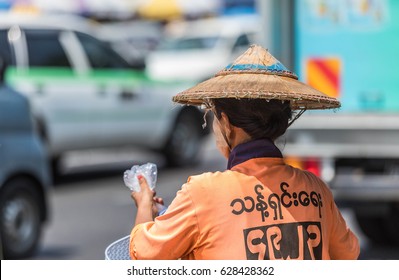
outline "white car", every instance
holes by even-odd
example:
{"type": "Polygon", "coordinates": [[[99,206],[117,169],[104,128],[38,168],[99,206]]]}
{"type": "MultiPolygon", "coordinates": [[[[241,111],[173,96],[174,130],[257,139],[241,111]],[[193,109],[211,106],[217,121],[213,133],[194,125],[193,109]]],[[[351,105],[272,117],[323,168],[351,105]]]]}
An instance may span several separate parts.
{"type": "Polygon", "coordinates": [[[247,15],[243,16],[232,16],[174,23],[169,25],[166,29],[165,38],[158,46],[156,50],[148,54],[146,61],[146,69],[149,76],[153,78],[167,80],[186,80],[201,81],[210,77],[230,63],[248,48],[250,44],[258,43],[260,22],[258,17],[254,15],[247,15]]]}
{"type": "Polygon", "coordinates": [[[2,15],[0,19],[0,50],[10,66],[6,75],[6,82],[28,97],[42,137],[45,141],[53,163],[54,171],[57,171],[61,156],[66,152],[74,150],[132,145],[162,152],[171,165],[183,165],[195,162],[201,140],[209,131],[201,129],[203,114],[197,107],[177,106],[172,103],[171,96],[193,85],[161,82],[148,78],[143,71],[135,69],[107,45],[90,34],[93,26],[79,18],[56,16],[9,17],[2,15]]]}

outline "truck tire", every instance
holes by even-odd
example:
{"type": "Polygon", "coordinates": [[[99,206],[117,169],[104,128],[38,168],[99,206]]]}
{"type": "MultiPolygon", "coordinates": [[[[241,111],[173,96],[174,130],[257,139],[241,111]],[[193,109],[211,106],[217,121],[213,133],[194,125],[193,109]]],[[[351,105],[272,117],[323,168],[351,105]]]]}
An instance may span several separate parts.
{"type": "Polygon", "coordinates": [[[171,134],[164,149],[164,153],[168,166],[180,167],[187,165],[195,165],[198,161],[198,155],[201,145],[202,135],[201,131],[201,127],[199,119],[196,113],[191,111],[186,111],[181,113],[181,114],[177,119],[171,134]]]}
{"type": "Polygon", "coordinates": [[[391,210],[388,217],[387,217],[385,225],[387,231],[387,235],[390,241],[390,245],[397,246],[399,246],[399,206],[397,203],[394,205],[392,205],[391,210]]]}
{"type": "Polygon", "coordinates": [[[377,216],[377,217],[365,215],[358,213],[356,213],[356,219],[361,230],[365,235],[371,241],[375,244],[380,245],[388,245],[386,244],[390,242],[387,239],[386,233],[384,227],[384,218],[382,217],[377,216]]]}
{"type": "Polygon", "coordinates": [[[5,184],[1,190],[0,203],[0,227],[4,259],[15,259],[26,258],[32,255],[35,251],[38,245],[40,239],[42,228],[41,215],[40,211],[41,207],[41,201],[35,183],[30,179],[21,177],[13,179],[5,184]]]}
{"type": "Polygon", "coordinates": [[[385,216],[369,216],[364,214],[356,213],[356,218],[358,222],[360,228],[365,235],[374,243],[378,245],[389,246],[399,246],[399,242],[398,238],[399,234],[399,212],[397,208],[392,207],[390,212],[385,216]]]}

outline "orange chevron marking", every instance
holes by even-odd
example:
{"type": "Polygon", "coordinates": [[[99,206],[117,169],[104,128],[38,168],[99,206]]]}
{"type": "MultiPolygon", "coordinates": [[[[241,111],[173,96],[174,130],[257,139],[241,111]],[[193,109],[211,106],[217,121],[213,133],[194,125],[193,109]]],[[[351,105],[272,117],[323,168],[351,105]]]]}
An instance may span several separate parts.
{"type": "Polygon", "coordinates": [[[339,97],[340,93],[340,88],[341,80],[340,76],[341,70],[341,63],[340,59],[336,58],[312,58],[306,61],[306,72],[307,82],[309,85],[326,94],[333,97],[339,97]]]}

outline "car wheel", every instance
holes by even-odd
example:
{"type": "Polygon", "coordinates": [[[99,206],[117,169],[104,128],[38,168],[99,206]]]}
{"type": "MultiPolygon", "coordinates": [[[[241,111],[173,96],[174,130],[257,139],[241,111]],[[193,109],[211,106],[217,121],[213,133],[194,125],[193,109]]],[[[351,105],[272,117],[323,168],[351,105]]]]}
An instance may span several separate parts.
{"type": "Polygon", "coordinates": [[[383,217],[373,217],[366,215],[356,213],[356,219],[361,230],[365,235],[368,238],[374,243],[379,245],[383,245],[387,242],[385,238],[384,239],[385,233],[383,226],[384,220],[383,222],[383,217]]]}
{"type": "Polygon", "coordinates": [[[61,175],[63,171],[63,164],[61,155],[57,155],[59,156],[53,156],[50,160],[51,172],[53,180],[57,180],[61,175]]]}
{"type": "Polygon", "coordinates": [[[396,204],[391,206],[390,212],[389,214],[385,220],[385,225],[387,236],[389,240],[389,245],[399,247],[399,242],[398,238],[399,234],[399,205],[397,202],[396,204]]]}
{"type": "Polygon", "coordinates": [[[398,236],[399,234],[399,212],[398,208],[391,207],[389,212],[384,215],[378,216],[371,216],[360,213],[356,213],[356,218],[360,228],[365,235],[374,243],[378,245],[389,246],[399,246],[398,236]]]}
{"type": "MultiPolygon", "coordinates": [[[[62,173],[63,171],[63,167],[62,156],[63,155],[60,154],[56,155],[52,155],[49,159],[49,165],[51,168],[51,174],[53,179],[58,179],[62,173]]],[[[35,119],[38,134],[39,134],[41,140],[47,151],[49,151],[49,147],[50,145],[46,126],[44,120],[40,118],[35,119]]]]}
{"type": "Polygon", "coordinates": [[[167,162],[169,166],[176,166],[176,167],[188,165],[195,165],[198,161],[198,153],[201,146],[201,140],[202,136],[201,131],[201,125],[199,121],[198,116],[193,112],[186,111],[182,113],[178,118],[174,126],[173,130],[165,148],[165,154],[167,162]]]}
{"type": "Polygon", "coordinates": [[[36,186],[34,182],[26,178],[16,178],[5,184],[1,191],[0,206],[1,224],[1,236],[3,248],[3,252],[5,259],[16,259],[29,257],[33,254],[38,244],[41,235],[40,202],[39,196],[36,190],[36,186]]]}

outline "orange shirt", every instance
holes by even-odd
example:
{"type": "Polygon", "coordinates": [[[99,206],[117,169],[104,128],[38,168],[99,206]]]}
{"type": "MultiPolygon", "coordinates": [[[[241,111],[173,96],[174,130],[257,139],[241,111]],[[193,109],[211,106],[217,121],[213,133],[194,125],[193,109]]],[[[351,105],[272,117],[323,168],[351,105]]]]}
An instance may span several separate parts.
{"type": "Polygon", "coordinates": [[[246,160],[235,165],[225,172],[206,173],[190,177],[182,187],[164,215],[157,217],[154,221],[138,225],[132,229],[130,240],[130,254],[132,259],[309,259],[357,259],[359,252],[359,244],[357,238],[348,227],[335,204],[330,190],[320,179],[311,173],[297,169],[285,164],[282,158],[259,157],[246,160]]]}

